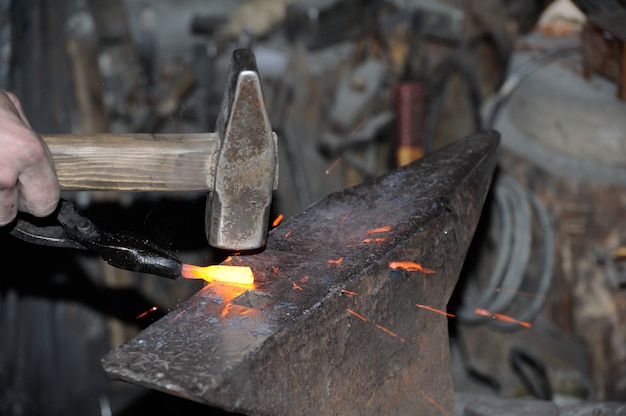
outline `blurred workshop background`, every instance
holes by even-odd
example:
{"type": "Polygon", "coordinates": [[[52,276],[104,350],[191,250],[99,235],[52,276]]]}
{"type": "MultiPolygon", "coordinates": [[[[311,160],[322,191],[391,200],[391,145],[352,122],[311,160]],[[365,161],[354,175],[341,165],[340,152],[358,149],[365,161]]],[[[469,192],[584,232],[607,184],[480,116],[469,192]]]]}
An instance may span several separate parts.
{"type": "MultiPolygon", "coordinates": [[[[531,398],[549,401],[559,407],[583,403],[609,404],[626,400],[626,97],[626,1],[618,0],[251,0],[245,1],[155,0],[0,0],[0,87],[17,94],[34,129],[42,133],[185,133],[214,131],[232,50],[250,47],[256,55],[270,121],[279,138],[280,176],[271,215],[290,217],[326,195],[390,171],[465,136],[488,128],[502,133],[498,168],[479,228],[448,310],[454,374],[459,409],[471,394],[484,393],[496,400],[531,398]],[[475,314],[477,308],[497,312],[502,319],[475,314]]],[[[228,414],[223,411],[108,378],[100,367],[100,357],[140,332],[203,286],[195,281],[169,281],[113,268],[90,254],[33,246],[1,234],[0,287],[0,415],[55,415],[228,414]]],[[[105,227],[138,231],[197,265],[224,260],[207,246],[204,234],[205,193],[72,192],[63,194],[105,227]]],[[[517,404],[502,414],[523,414],[517,404]]]]}

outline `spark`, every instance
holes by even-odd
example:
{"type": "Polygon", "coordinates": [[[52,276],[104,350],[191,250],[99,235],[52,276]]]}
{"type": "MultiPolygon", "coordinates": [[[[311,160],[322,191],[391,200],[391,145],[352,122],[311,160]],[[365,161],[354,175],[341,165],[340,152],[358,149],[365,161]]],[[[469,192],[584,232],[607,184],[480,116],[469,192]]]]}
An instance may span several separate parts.
{"type": "Polygon", "coordinates": [[[365,322],[369,322],[368,319],[361,315],[350,309],[346,308],[346,311],[351,314],[355,316],[361,320],[365,322]]]}
{"type": "Polygon", "coordinates": [[[342,293],[343,293],[354,296],[358,295],[358,293],[351,291],[342,289],[341,292],[342,293]]]}
{"type": "Polygon", "coordinates": [[[352,211],[350,211],[344,215],[340,220],[339,222],[341,223],[345,222],[347,218],[351,215],[352,211]]]}
{"type": "Polygon", "coordinates": [[[426,394],[422,389],[418,387],[418,389],[420,392],[424,397],[432,406],[436,408],[442,413],[447,415],[448,413],[442,406],[433,399],[426,394]]]}
{"type": "MultiPolygon", "coordinates": [[[[351,133],[346,140],[346,141],[350,141],[359,130],[360,130],[367,119],[367,117],[364,117],[359,124],[351,133]]],[[[325,173],[326,173],[327,176],[336,166],[341,160],[341,156],[339,156],[333,163],[330,167],[326,169],[325,173]]]]}
{"type": "Polygon", "coordinates": [[[362,240],[362,243],[352,244],[348,245],[348,247],[357,247],[366,245],[372,243],[381,243],[385,241],[387,239],[385,238],[366,238],[362,240]]]}
{"type": "Polygon", "coordinates": [[[335,260],[331,259],[328,260],[329,265],[330,264],[341,264],[343,262],[344,258],[345,257],[341,257],[335,260]]]}
{"type": "Polygon", "coordinates": [[[504,314],[491,312],[487,310],[480,308],[475,308],[475,314],[483,316],[491,317],[491,318],[499,320],[503,322],[510,323],[518,324],[526,328],[530,328],[532,325],[530,322],[520,321],[510,316],[504,314]]]}
{"type": "Polygon", "coordinates": [[[284,215],[281,213],[275,218],[272,224],[273,227],[275,227],[279,225],[284,218],[284,215]]]}
{"type": "Polygon", "coordinates": [[[378,233],[387,232],[391,230],[391,226],[384,226],[378,228],[367,230],[367,235],[372,235],[370,234],[378,233]]]}
{"type": "Polygon", "coordinates": [[[364,245],[365,244],[370,243],[380,243],[385,241],[386,239],[387,238],[383,238],[379,237],[380,238],[367,238],[363,240],[364,245]]]}
{"type": "Polygon", "coordinates": [[[230,308],[234,307],[232,303],[227,303],[222,310],[221,315],[221,317],[225,317],[229,312],[230,308]]]}
{"type": "Polygon", "coordinates": [[[310,276],[306,275],[301,278],[298,280],[302,283],[307,283],[309,279],[309,277],[310,276]]]}
{"type": "Polygon", "coordinates": [[[453,314],[448,313],[442,310],[437,309],[426,305],[419,304],[415,304],[416,307],[420,308],[436,313],[449,317],[455,317],[455,315],[453,314]]]}
{"type": "Polygon", "coordinates": [[[341,160],[341,157],[338,157],[332,164],[330,167],[325,170],[325,174],[328,175],[329,175],[332,170],[338,165],[341,160]]]}
{"type": "Polygon", "coordinates": [[[294,282],[292,282],[293,288],[294,290],[298,290],[303,291],[303,288],[294,282]]]}
{"type": "Polygon", "coordinates": [[[400,268],[410,272],[418,271],[427,274],[434,274],[436,271],[429,269],[425,268],[418,263],[401,261],[403,262],[390,262],[389,267],[394,270],[400,268]]]}
{"type": "Polygon", "coordinates": [[[154,306],[150,308],[137,316],[135,319],[139,319],[147,315],[152,312],[154,312],[159,309],[158,308],[157,306],[154,306]]]}
{"type": "Polygon", "coordinates": [[[368,320],[367,318],[360,314],[346,307],[346,311],[364,322],[370,323],[378,329],[389,335],[390,335],[396,338],[402,342],[405,342],[406,340],[387,328],[379,324],[375,324],[368,320]]]}
{"type": "Polygon", "coordinates": [[[290,230],[288,231],[287,231],[284,237],[287,238],[292,234],[292,231],[290,230]]]}
{"type": "Polygon", "coordinates": [[[180,312],[176,315],[170,320],[170,323],[173,323],[175,321],[186,312],[184,310],[180,312]]]}

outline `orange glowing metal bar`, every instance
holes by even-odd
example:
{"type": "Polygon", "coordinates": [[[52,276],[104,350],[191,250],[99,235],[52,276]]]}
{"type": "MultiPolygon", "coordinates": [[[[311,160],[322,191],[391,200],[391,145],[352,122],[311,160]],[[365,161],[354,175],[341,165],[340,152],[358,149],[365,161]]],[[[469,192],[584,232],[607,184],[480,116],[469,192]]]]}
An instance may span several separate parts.
{"type": "Polygon", "coordinates": [[[382,226],[384,227],[374,228],[376,229],[371,229],[367,231],[367,235],[372,235],[370,234],[378,233],[387,232],[391,230],[391,226],[382,226]]]}
{"type": "Polygon", "coordinates": [[[335,260],[332,259],[328,260],[328,263],[331,264],[339,264],[343,262],[344,258],[345,257],[341,257],[335,260]]]}
{"type": "Polygon", "coordinates": [[[533,325],[529,322],[520,321],[510,316],[498,313],[494,313],[487,310],[480,308],[475,309],[475,314],[490,317],[505,322],[518,324],[524,327],[529,328],[533,325]]]}
{"type": "Polygon", "coordinates": [[[279,214],[274,220],[272,224],[273,227],[275,227],[280,224],[280,222],[284,219],[284,215],[283,214],[279,214]]]}
{"type": "Polygon", "coordinates": [[[210,282],[219,282],[249,285],[253,284],[254,278],[251,268],[246,266],[213,265],[204,267],[196,266],[187,264],[183,264],[182,269],[182,277],[189,279],[201,279],[210,282]]]}
{"type": "Polygon", "coordinates": [[[402,261],[400,262],[390,262],[389,267],[394,270],[399,268],[411,272],[418,271],[427,274],[432,274],[437,273],[433,270],[422,267],[419,263],[410,262],[402,261]]]}
{"type": "Polygon", "coordinates": [[[135,319],[139,319],[143,317],[152,312],[156,311],[159,308],[156,306],[154,306],[152,307],[146,311],[138,315],[135,319]]]}
{"type": "Polygon", "coordinates": [[[436,313],[449,317],[455,317],[455,315],[446,312],[429,306],[420,304],[415,304],[416,307],[420,308],[436,313]]]}

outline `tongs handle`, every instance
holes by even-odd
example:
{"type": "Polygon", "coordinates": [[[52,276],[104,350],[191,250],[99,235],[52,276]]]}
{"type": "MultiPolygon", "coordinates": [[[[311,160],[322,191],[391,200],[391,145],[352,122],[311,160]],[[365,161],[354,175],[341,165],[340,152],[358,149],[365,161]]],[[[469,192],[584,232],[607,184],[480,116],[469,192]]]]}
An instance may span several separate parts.
{"type": "Polygon", "coordinates": [[[82,216],[71,202],[62,199],[55,213],[57,224],[45,224],[46,220],[40,220],[19,218],[10,233],[14,236],[28,242],[43,245],[90,250],[96,252],[110,265],[123,269],[158,275],[164,277],[175,279],[181,277],[182,261],[172,253],[160,247],[149,239],[130,233],[112,233],[102,230],[86,217],[82,216]]]}

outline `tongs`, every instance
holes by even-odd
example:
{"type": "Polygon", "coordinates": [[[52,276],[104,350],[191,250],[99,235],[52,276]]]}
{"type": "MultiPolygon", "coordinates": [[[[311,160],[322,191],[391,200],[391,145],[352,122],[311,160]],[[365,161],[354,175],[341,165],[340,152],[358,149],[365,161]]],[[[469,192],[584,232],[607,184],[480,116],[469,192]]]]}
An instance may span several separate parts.
{"type": "Polygon", "coordinates": [[[147,238],[129,232],[114,233],[108,232],[99,228],[88,218],[80,214],[74,204],[62,198],[57,208],[51,216],[44,218],[38,218],[20,213],[9,233],[14,236],[27,242],[46,246],[61,247],[93,251],[103,258],[107,263],[115,267],[128,270],[151,274],[173,279],[181,278],[182,266],[182,261],[172,253],[162,248],[147,238]]]}

